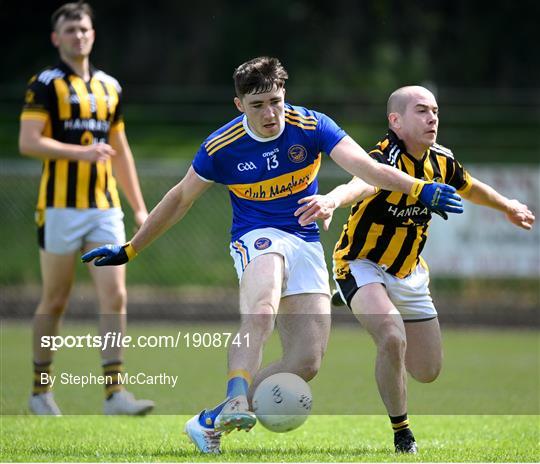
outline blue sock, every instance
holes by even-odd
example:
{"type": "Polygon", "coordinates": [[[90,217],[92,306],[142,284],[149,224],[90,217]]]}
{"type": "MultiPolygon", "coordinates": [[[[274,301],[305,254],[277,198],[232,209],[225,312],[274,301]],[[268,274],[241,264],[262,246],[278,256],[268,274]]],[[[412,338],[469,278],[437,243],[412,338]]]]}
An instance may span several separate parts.
{"type": "Polygon", "coordinates": [[[233,398],[240,395],[247,396],[249,386],[248,382],[244,377],[236,376],[237,377],[230,378],[227,384],[227,398],[233,398]]]}

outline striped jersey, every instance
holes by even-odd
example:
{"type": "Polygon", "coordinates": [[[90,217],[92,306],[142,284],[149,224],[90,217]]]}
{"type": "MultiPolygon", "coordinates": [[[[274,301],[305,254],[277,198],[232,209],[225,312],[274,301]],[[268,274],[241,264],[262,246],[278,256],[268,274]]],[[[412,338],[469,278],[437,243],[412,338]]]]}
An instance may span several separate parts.
{"type": "MultiPolygon", "coordinates": [[[[368,259],[379,265],[387,272],[400,278],[407,277],[421,261],[420,255],[425,243],[432,214],[423,204],[406,194],[379,189],[375,194],[357,203],[353,207],[334,250],[334,271],[336,279],[346,279],[349,274],[348,262],[357,259],[368,259]]],[[[459,193],[464,193],[470,189],[472,182],[470,175],[454,157],[449,149],[437,144],[430,147],[419,161],[407,153],[403,143],[391,129],[369,154],[373,158],[381,163],[393,166],[415,178],[449,184],[455,187],[459,193]]]]}
{"type": "MultiPolygon", "coordinates": [[[[121,89],[117,80],[101,71],[91,68],[91,78],[87,83],[65,63],[61,61],[58,65],[45,69],[30,79],[20,120],[36,120],[45,122],[43,135],[65,143],[83,145],[89,145],[95,143],[108,143],[110,131],[124,129],[121,107],[121,89]]],[[[46,207],[63,208],[95,208],[106,209],[121,206],[110,159],[106,162],[95,162],[61,159],[44,159],[37,205],[37,211],[43,211],[46,207]]]]}
{"type": "Polygon", "coordinates": [[[233,214],[231,234],[233,241],[252,230],[265,227],[273,227],[295,235],[306,241],[319,241],[319,230],[315,223],[302,227],[294,215],[299,199],[317,193],[318,188],[317,177],[323,152],[329,154],[335,146],[346,134],[332,119],[322,113],[285,104],[285,123],[280,134],[267,138],[261,138],[252,132],[245,115],[239,116],[209,136],[201,146],[193,161],[193,169],[203,180],[212,181],[226,185],[229,191],[233,214]]]}

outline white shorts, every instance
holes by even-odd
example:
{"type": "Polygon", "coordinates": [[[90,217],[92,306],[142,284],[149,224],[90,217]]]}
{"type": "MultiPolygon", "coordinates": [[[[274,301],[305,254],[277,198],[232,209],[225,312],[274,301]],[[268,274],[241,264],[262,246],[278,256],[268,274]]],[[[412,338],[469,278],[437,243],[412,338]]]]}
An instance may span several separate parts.
{"type": "Polygon", "coordinates": [[[371,283],[380,283],[384,285],[391,301],[401,314],[404,321],[419,321],[432,319],[438,315],[434,306],[429,289],[429,271],[420,263],[408,277],[401,279],[384,271],[382,267],[367,259],[360,259],[349,262],[350,272],[345,279],[336,279],[337,286],[342,297],[349,306],[354,295],[359,288],[371,283]]]}
{"type": "Polygon", "coordinates": [[[285,265],[285,272],[282,290],[282,297],[296,294],[315,293],[330,294],[329,285],[329,277],[325,262],[323,249],[320,242],[307,242],[289,233],[273,228],[261,228],[249,232],[230,244],[230,250],[238,277],[240,281],[247,265],[257,256],[269,253],[277,253],[283,256],[285,265]]]}
{"type": "Polygon", "coordinates": [[[48,252],[58,254],[71,254],[81,250],[86,243],[112,244],[118,245],[126,242],[123,219],[124,215],[120,208],[103,209],[91,208],[87,209],[65,208],[47,208],[42,217],[40,212],[36,212],[38,227],[38,241],[41,248],[48,252]]]}

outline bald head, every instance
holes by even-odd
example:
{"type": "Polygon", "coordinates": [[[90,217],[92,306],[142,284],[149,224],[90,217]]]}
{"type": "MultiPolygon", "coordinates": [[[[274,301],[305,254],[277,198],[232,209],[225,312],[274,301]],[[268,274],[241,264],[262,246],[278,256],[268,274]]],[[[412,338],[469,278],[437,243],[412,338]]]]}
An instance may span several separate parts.
{"type": "Polygon", "coordinates": [[[414,99],[421,97],[435,100],[434,95],[427,89],[421,86],[405,86],[394,91],[390,96],[387,103],[387,116],[394,112],[402,115],[405,113],[408,103],[414,99]]]}
{"type": "Polygon", "coordinates": [[[419,86],[409,86],[400,88],[393,92],[389,98],[387,106],[387,114],[389,127],[405,145],[408,153],[420,160],[427,148],[428,148],[436,142],[439,121],[438,114],[438,104],[433,94],[426,88],[419,86]]]}

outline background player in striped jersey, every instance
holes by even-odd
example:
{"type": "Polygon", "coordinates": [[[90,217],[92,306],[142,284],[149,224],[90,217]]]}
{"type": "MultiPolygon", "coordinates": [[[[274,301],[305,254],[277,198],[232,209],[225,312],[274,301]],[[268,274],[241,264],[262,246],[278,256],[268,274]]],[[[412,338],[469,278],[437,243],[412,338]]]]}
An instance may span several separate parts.
{"type": "MultiPolygon", "coordinates": [[[[33,354],[34,358],[34,389],[29,401],[30,409],[36,414],[60,415],[60,411],[50,390],[50,384],[41,373],[49,373],[52,357],[50,349],[41,347],[40,337],[58,334],[60,320],[67,304],[74,276],[76,254],[104,243],[123,243],[125,239],[123,219],[116,183],[117,178],[133,210],[136,224],[140,226],[148,215],[141,191],[131,151],[125,134],[121,106],[121,88],[115,79],[92,67],[89,60],[94,41],[91,7],[84,2],[64,4],[52,16],[52,43],[58,49],[60,60],[58,64],[39,73],[30,80],[21,117],[19,141],[20,153],[43,160],[43,168],[36,211],[43,289],[34,320],[33,354]]],[[[99,300],[101,333],[125,331],[126,317],[125,268],[90,268],[99,300]]],[[[104,372],[113,381],[106,384],[105,414],[144,414],[153,408],[153,401],[137,400],[118,383],[117,376],[122,369],[122,348],[110,347],[101,352],[104,372]]]]}
{"type": "Polygon", "coordinates": [[[242,114],[209,136],[199,149],[185,177],[167,193],[132,240],[127,245],[102,247],[85,254],[82,260],[87,261],[97,258],[95,265],[115,265],[125,263],[183,217],[196,199],[215,181],[228,187],[233,210],[232,238],[230,248],[240,282],[241,341],[249,334],[249,345],[229,345],[227,394],[225,401],[213,409],[203,411],[187,422],[185,431],[201,452],[216,453],[220,451],[221,434],[236,429],[249,430],[257,422],[248,402],[249,392],[264,378],[276,372],[293,372],[310,381],[316,374],[325,351],[330,327],[330,313],[328,276],[316,224],[300,225],[294,213],[301,198],[317,193],[317,175],[324,152],[345,169],[387,189],[419,196],[432,207],[451,212],[461,212],[461,201],[454,188],[441,184],[426,184],[392,167],[376,163],[329,117],[321,113],[285,103],[285,80],[289,77],[277,58],[259,57],[240,65],[234,73],[236,96],[233,102],[242,114]],[[259,371],[263,347],[275,324],[278,328],[283,346],[282,359],[259,371]],[[440,203],[434,200],[440,195],[440,203]]]}
{"type": "MultiPolygon", "coordinates": [[[[331,299],[336,304],[343,303],[341,295],[365,329],[371,334],[377,346],[376,378],[380,394],[390,417],[394,433],[396,451],[414,453],[417,447],[407,418],[407,371],[419,382],[433,382],[441,370],[442,356],[441,337],[437,314],[428,289],[428,269],[420,254],[426,241],[431,212],[408,195],[372,187],[356,177],[350,183],[338,187],[325,196],[314,196],[301,199],[303,205],[296,211],[300,224],[307,224],[316,219],[324,219],[325,230],[329,226],[334,208],[355,203],[334,251],[334,276],[340,292],[331,299]]],[[[535,218],[526,206],[515,200],[509,200],[489,186],[470,176],[454,158],[451,150],[436,144],[439,119],[436,99],[429,90],[418,86],[407,86],[394,91],[388,101],[387,113],[390,131],[369,154],[381,164],[391,165],[418,178],[447,183],[455,187],[460,195],[472,202],[499,210],[514,224],[527,230],[531,229],[535,218]]]]}

